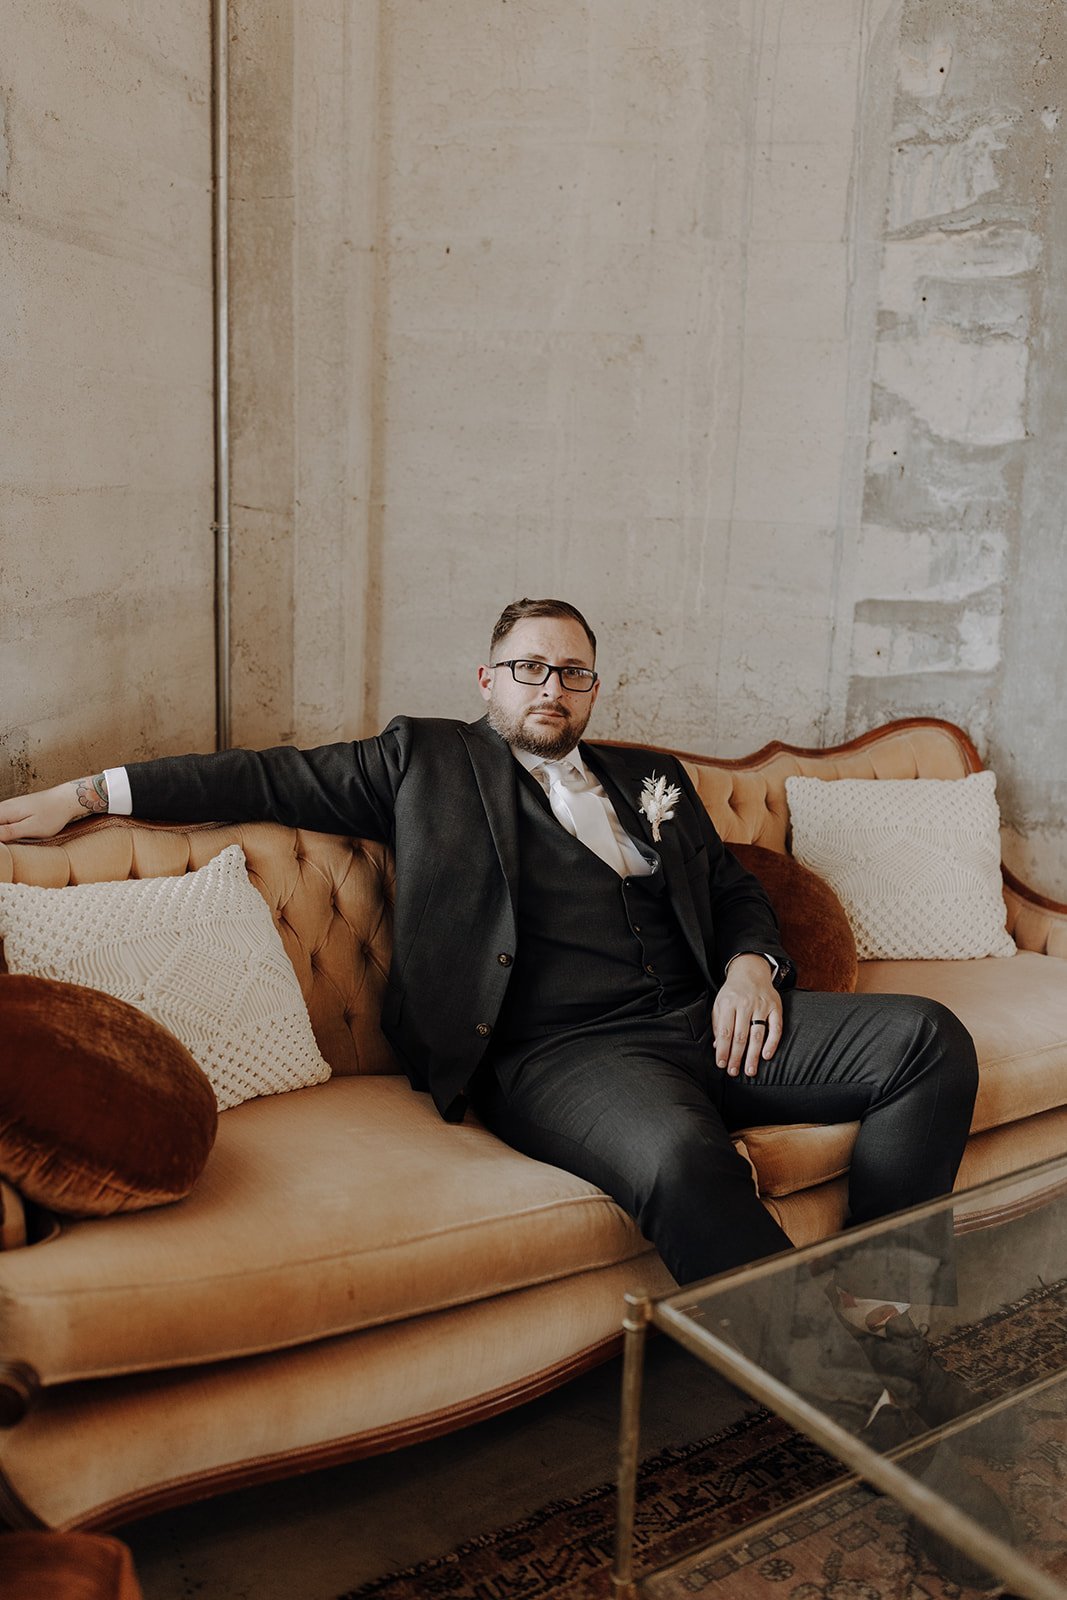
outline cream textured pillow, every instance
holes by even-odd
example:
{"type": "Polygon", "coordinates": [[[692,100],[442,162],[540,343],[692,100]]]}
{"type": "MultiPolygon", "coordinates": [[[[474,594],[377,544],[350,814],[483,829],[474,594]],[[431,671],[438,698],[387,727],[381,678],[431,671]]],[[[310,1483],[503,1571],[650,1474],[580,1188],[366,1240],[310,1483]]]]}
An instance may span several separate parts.
{"type": "Polygon", "coordinates": [[[265,901],[249,881],[242,850],[233,844],[199,870],[182,876],[77,885],[59,889],[0,883],[0,930],[9,971],[91,986],[132,1004],[163,1025],[184,1044],[211,1082],[221,1111],[248,1099],[321,1083],[331,1070],[319,1053],[299,985],[265,901]]]}
{"type": "Polygon", "coordinates": [[[854,932],[860,959],[960,959],[1013,955],[1016,946],[1006,930],[1000,866],[999,814],[995,796],[995,774],[986,770],[959,780],[825,780],[792,776],[786,779],[794,857],[829,882],[847,911],[854,932]]]}

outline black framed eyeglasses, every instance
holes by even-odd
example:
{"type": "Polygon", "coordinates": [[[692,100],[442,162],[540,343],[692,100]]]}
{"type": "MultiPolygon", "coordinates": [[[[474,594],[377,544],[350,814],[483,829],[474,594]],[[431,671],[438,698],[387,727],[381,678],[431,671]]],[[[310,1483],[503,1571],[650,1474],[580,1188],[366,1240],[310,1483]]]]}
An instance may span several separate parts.
{"type": "Polygon", "coordinates": [[[565,665],[559,666],[540,661],[520,658],[493,663],[491,668],[508,667],[516,683],[527,686],[543,686],[553,673],[557,674],[563,690],[574,693],[587,693],[591,691],[598,679],[598,674],[592,669],[565,665]]]}

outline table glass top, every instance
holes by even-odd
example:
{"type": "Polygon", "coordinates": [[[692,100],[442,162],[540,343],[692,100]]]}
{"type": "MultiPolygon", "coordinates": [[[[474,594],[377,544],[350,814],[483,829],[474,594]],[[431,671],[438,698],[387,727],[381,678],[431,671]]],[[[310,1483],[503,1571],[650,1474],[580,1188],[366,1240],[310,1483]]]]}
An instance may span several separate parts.
{"type": "Polygon", "coordinates": [[[654,1304],[652,1321],[807,1434],[904,1509],[923,1548],[957,1581],[983,1589],[991,1572],[1017,1594],[1061,1600],[1067,1595],[1067,1157],[816,1245],[684,1289],[654,1304]]]}

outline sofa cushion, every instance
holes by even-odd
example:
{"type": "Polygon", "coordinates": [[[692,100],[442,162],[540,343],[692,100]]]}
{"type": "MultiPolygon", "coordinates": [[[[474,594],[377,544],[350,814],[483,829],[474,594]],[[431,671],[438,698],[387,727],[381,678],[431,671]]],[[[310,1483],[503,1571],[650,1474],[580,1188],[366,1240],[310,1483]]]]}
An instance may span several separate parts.
{"type": "Polygon", "coordinates": [[[986,770],[955,781],[928,779],[875,781],[789,776],[785,782],[792,828],[792,847],[795,857],[830,881],[849,914],[861,959],[961,959],[1011,955],[1016,947],[1007,931],[1000,865],[1000,833],[994,774],[986,770]]]}
{"type": "Polygon", "coordinates": [[[958,962],[952,961],[866,962],[861,964],[857,988],[864,992],[916,993],[942,1002],[962,1020],[975,1041],[981,1071],[971,1133],[999,1126],[1067,1103],[1067,960],[1019,950],[1012,958],[958,962]]]}
{"type": "MultiPolygon", "coordinates": [[[[973,961],[860,962],[857,986],[859,992],[915,994],[938,1000],[959,1016],[974,1037],[979,1063],[979,1084],[971,1135],[1045,1113],[1067,1104],[1067,962],[1031,952],[1019,952],[1009,959],[989,958],[973,961]]],[[[763,1195],[784,1197],[829,1181],[847,1172],[858,1123],[766,1126],[742,1129],[743,1141],[763,1195]]],[[[1047,1154],[1042,1146],[1034,1160],[1047,1154]]]]}
{"type": "MultiPolygon", "coordinates": [[[[298,1472],[392,1449],[486,1418],[585,1370],[616,1346],[625,1292],[669,1293],[673,1280],[651,1250],[635,1260],[445,1311],[241,1361],[213,1363],[194,1372],[168,1372],[48,1389],[18,1426],[0,1430],[0,1474],[17,1489],[20,1506],[50,1526],[123,1524],[177,1500],[232,1489],[235,1484],[298,1472]]],[[[297,1588],[237,1585],[229,1594],[309,1596],[306,1582],[297,1588]]],[[[467,1583],[439,1593],[438,1600],[472,1594],[467,1583]]],[[[216,1587],[202,1600],[220,1600],[216,1587]]],[[[311,1530],[303,1523],[305,1549],[311,1530]]]]}
{"type": "Polygon", "coordinates": [[[821,1123],[754,1126],[741,1131],[744,1148],[755,1174],[760,1195],[777,1198],[820,1185],[847,1174],[859,1126],[858,1121],[838,1124],[821,1123]]]}
{"type": "Polygon", "coordinates": [[[221,1111],[253,1096],[269,1095],[323,1081],[331,1070],[318,1051],[299,985],[264,900],[249,882],[242,849],[234,844],[196,871],[177,877],[79,884],[59,889],[0,883],[0,928],[8,970],[92,986],[137,1006],[180,1038],[211,1080],[221,1111]]]}
{"type": "Polygon", "coordinates": [[[214,1141],[218,1117],[213,1088],[186,1048],[164,1028],[136,1008],[94,989],[34,977],[9,974],[0,976],[0,1029],[6,1046],[0,1057],[0,1172],[31,1200],[56,1211],[83,1216],[98,1216],[159,1205],[185,1197],[199,1177],[214,1141]]]}
{"type": "Polygon", "coordinates": [[[729,847],[741,864],[758,878],[767,893],[780,925],[783,946],[796,963],[798,985],[804,989],[846,993],[855,990],[858,964],[855,938],[844,908],[829,884],[789,855],[756,845],[734,844],[729,847]]]}
{"type": "Polygon", "coordinates": [[[649,1249],[632,1222],[595,1186],[513,1151],[475,1123],[445,1124],[428,1098],[397,1077],[345,1077],[286,1097],[252,1100],[221,1117],[216,1144],[199,1183],[182,1205],[160,1211],[65,1224],[58,1239],[0,1257],[0,1341],[8,1358],[30,1361],[45,1383],[115,1372],[193,1364],[282,1347],[453,1306],[627,1260],[649,1249]]]}

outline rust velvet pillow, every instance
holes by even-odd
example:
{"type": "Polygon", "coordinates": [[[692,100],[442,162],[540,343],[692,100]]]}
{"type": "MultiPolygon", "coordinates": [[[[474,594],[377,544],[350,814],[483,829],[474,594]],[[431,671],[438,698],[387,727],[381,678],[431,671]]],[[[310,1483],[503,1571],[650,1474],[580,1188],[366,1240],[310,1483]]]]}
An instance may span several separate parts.
{"type": "Polygon", "coordinates": [[[804,989],[835,992],[854,992],[858,973],[857,947],[851,926],[838,896],[826,881],[788,855],[753,844],[730,844],[728,848],[746,870],[752,873],[764,887],[778,919],[782,935],[782,943],[797,967],[797,984],[804,989]]]}
{"type": "Polygon", "coordinates": [[[187,1194],[200,1175],[214,1142],[218,1113],[212,1085],[186,1048],[166,1029],[133,1006],[95,989],[27,975],[0,974],[0,1174],[30,1199],[54,1211],[80,1216],[99,1216],[172,1202],[187,1194]]]}

